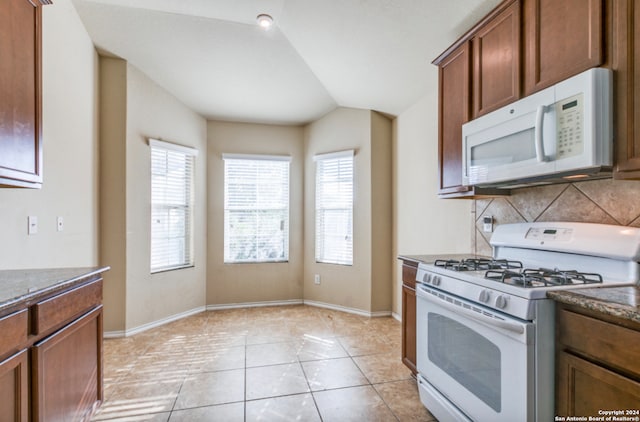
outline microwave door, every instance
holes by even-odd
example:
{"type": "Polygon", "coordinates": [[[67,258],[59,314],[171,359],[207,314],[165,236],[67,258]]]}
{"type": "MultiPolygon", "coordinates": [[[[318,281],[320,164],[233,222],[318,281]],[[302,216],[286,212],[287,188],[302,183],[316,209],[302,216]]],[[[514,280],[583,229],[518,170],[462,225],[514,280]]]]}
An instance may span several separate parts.
{"type": "Polygon", "coordinates": [[[553,88],[549,88],[466,124],[463,127],[463,152],[464,158],[463,183],[482,186],[531,177],[532,174],[538,175],[554,172],[555,143],[553,142],[556,125],[553,88]]]}

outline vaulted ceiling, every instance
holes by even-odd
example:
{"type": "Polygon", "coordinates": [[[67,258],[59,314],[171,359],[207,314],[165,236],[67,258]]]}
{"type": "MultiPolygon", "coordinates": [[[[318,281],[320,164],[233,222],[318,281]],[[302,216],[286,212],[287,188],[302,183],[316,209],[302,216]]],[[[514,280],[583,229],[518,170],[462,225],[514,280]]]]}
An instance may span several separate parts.
{"type": "Polygon", "coordinates": [[[208,119],[285,124],[302,124],[315,120],[338,106],[370,109],[397,116],[434,87],[427,76],[436,70],[430,62],[475,22],[495,6],[500,0],[72,0],[96,47],[102,52],[125,59],[192,109],[208,119]],[[275,25],[267,32],[256,25],[256,16],[262,13],[273,15],[275,25]]]}

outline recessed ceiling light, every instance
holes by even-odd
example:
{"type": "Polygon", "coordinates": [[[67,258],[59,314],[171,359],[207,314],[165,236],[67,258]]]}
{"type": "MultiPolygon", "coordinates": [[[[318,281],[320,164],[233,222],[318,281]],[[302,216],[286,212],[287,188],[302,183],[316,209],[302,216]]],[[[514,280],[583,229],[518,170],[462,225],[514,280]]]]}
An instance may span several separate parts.
{"type": "Polygon", "coordinates": [[[259,26],[264,29],[267,30],[273,25],[273,19],[270,15],[266,14],[259,14],[256,19],[259,26]]]}

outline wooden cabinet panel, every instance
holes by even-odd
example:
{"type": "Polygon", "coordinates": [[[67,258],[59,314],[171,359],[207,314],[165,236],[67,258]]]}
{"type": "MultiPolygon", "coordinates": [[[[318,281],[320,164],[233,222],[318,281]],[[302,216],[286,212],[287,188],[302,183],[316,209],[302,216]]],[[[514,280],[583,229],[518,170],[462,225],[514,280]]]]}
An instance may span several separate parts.
{"type": "Polygon", "coordinates": [[[46,3],[50,1],[6,0],[2,4],[3,11],[0,15],[0,99],[0,174],[0,186],[40,187],[42,181],[41,104],[41,10],[39,3],[46,3]]]}
{"type": "Polygon", "coordinates": [[[102,401],[102,305],[53,335],[34,345],[32,349],[32,379],[34,395],[33,421],[72,421],[81,420],[92,412],[93,408],[102,401]]]}
{"type": "Polygon", "coordinates": [[[520,3],[516,1],[512,3],[503,11],[481,28],[472,39],[473,59],[473,119],[517,100],[520,98],[520,3]]]}
{"type": "MultiPolygon", "coordinates": [[[[565,310],[561,310],[558,314],[557,319],[559,326],[558,336],[566,347],[577,351],[581,354],[595,360],[606,362],[609,367],[616,368],[620,371],[630,371],[640,360],[640,348],[634,347],[621,347],[621,340],[626,344],[640,344],[640,332],[583,315],[565,310]]],[[[632,375],[640,377],[640,365],[638,371],[632,375]]]]}
{"type": "Polygon", "coordinates": [[[439,137],[440,193],[461,192],[469,191],[469,187],[462,186],[462,124],[470,120],[470,88],[471,66],[470,43],[466,41],[444,59],[439,65],[439,137]]]}
{"type": "Polygon", "coordinates": [[[0,319],[0,358],[18,351],[26,346],[28,331],[28,313],[26,309],[21,311],[13,313],[0,319]]]}
{"type": "Polygon", "coordinates": [[[637,409],[640,401],[640,352],[636,346],[640,341],[640,324],[631,320],[618,318],[571,305],[556,304],[556,414],[562,416],[599,416],[598,411],[606,409],[618,410],[637,409]]]}
{"type": "Polygon", "coordinates": [[[40,334],[52,329],[63,325],[73,318],[78,316],[96,306],[102,303],[102,279],[88,284],[38,303],[32,307],[33,314],[32,318],[33,322],[33,334],[40,334]]]}
{"type": "Polygon", "coordinates": [[[417,268],[417,263],[405,261],[402,267],[402,277],[403,281],[402,292],[402,362],[415,374],[417,374],[416,333],[416,299],[415,288],[417,268]]]}
{"type": "Polygon", "coordinates": [[[29,397],[28,388],[28,351],[25,349],[0,363],[0,422],[27,422],[29,417],[28,412],[29,397]]]}
{"type": "Polygon", "coordinates": [[[403,284],[402,291],[402,335],[403,339],[402,344],[402,362],[415,374],[417,374],[416,330],[416,296],[415,291],[403,284]]]}
{"type": "Polygon", "coordinates": [[[603,0],[524,0],[523,14],[524,32],[524,93],[527,95],[554,84],[590,68],[603,64],[603,46],[604,10],[603,0]]]}
{"type": "Polygon", "coordinates": [[[612,39],[611,66],[614,71],[614,132],[614,138],[616,142],[616,161],[614,177],[620,179],[640,179],[640,66],[635,65],[640,58],[640,5],[633,0],[612,0],[612,39]]]}
{"type": "Polygon", "coordinates": [[[640,383],[570,354],[565,352],[558,354],[557,370],[558,384],[556,414],[562,416],[599,416],[599,411],[608,409],[617,410],[637,410],[640,402],[640,383]]]}

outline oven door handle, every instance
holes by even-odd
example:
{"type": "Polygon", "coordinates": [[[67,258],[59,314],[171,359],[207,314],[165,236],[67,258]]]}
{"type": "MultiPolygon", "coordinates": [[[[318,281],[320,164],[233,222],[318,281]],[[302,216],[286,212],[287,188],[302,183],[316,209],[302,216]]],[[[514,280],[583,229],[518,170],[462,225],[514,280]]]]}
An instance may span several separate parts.
{"type": "Polygon", "coordinates": [[[487,326],[495,327],[513,332],[519,334],[523,334],[525,331],[525,326],[522,324],[496,319],[465,308],[431,296],[434,296],[428,292],[423,290],[421,286],[417,286],[420,291],[419,297],[459,314],[463,314],[468,317],[487,326]]]}

